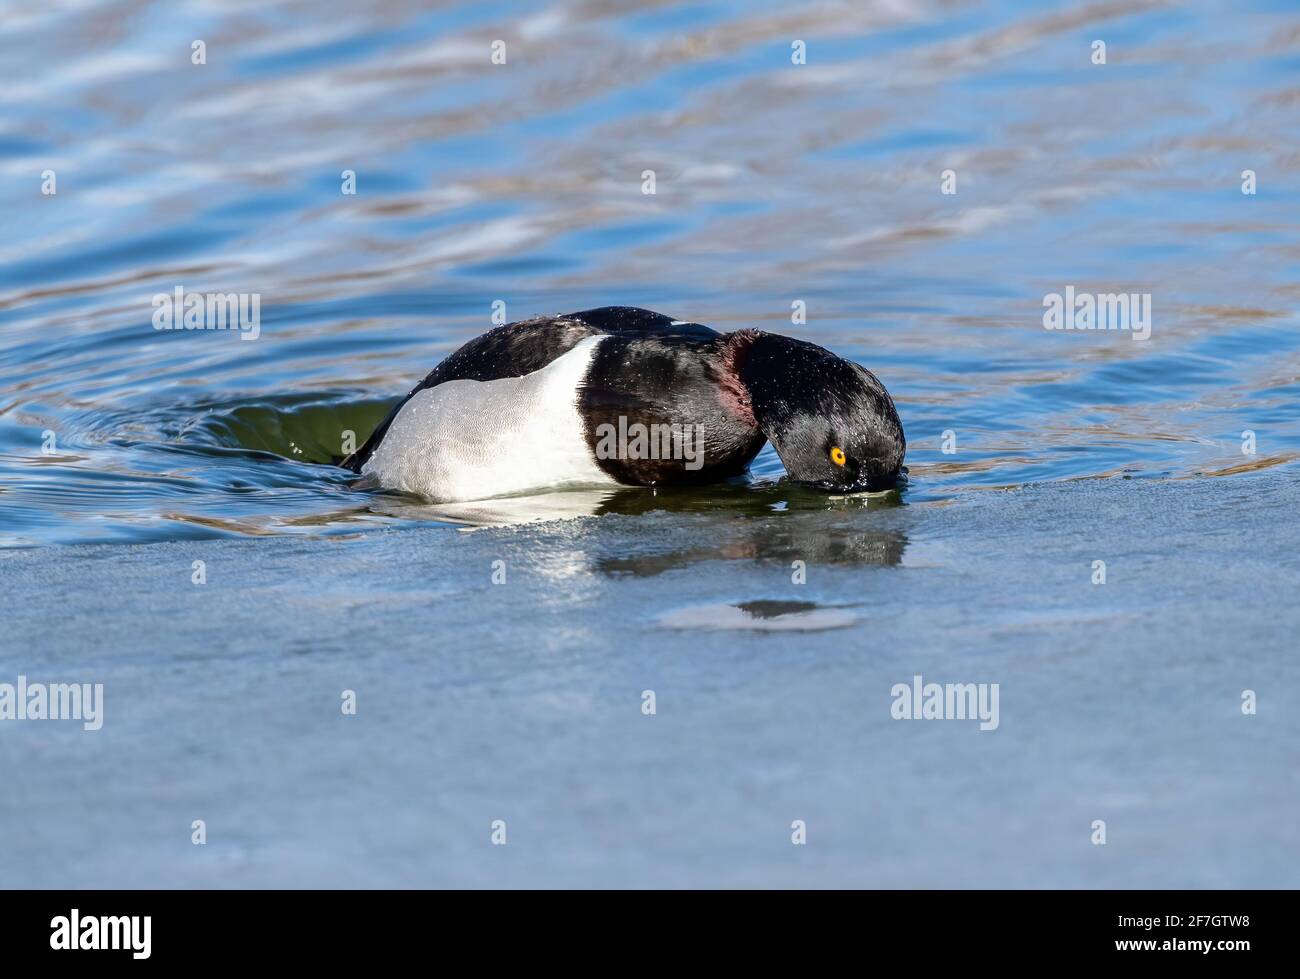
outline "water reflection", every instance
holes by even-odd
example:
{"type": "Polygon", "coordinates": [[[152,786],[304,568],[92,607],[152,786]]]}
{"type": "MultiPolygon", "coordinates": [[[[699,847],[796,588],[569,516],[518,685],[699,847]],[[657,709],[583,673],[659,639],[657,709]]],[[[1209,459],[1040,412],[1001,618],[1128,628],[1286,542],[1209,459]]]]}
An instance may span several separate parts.
{"type": "Polygon", "coordinates": [[[756,600],[732,605],[718,604],[695,606],[674,610],[659,616],[659,626],[678,630],[707,631],[730,630],[757,632],[796,632],[819,631],[849,627],[859,621],[861,616],[849,608],[838,606],[821,606],[816,603],[774,600],[756,600]]]}
{"type": "Polygon", "coordinates": [[[460,503],[430,503],[399,494],[375,493],[369,512],[399,520],[447,522],[474,529],[613,515],[637,516],[659,513],[706,515],[721,518],[709,522],[708,544],[631,556],[602,558],[595,563],[599,571],[611,575],[651,576],[707,560],[741,560],[782,563],[800,559],[809,564],[854,566],[899,564],[908,541],[903,533],[862,527],[862,520],[845,519],[868,511],[893,508],[901,504],[899,492],[832,497],[788,483],[739,480],[708,487],[583,489],[460,503]]]}
{"type": "Polygon", "coordinates": [[[514,526],[532,523],[574,519],[596,515],[613,493],[608,490],[577,490],[467,502],[434,504],[398,494],[375,493],[369,508],[374,513],[404,521],[431,521],[453,523],[470,529],[514,526]]]}
{"type": "Polygon", "coordinates": [[[785,519],[749,520],[711,527],[708,542],[688,547],[600,559],[596,565],[599,571],[610,576],[653,577],[670,571],[688,568],[705,561],[740,561],[770,563],[790,567],[794,561],[803,561],[805,566],[886,567],[900,564],[908,542],[904,533],[849,524],[828,514],[802,512],[789,514],[785,519]]]}

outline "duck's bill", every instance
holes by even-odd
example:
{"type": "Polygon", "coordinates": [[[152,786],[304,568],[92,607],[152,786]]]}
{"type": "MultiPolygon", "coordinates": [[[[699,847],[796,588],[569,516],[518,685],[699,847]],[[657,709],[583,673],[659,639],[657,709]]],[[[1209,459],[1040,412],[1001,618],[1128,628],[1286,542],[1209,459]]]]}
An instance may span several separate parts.
{"type": "Polygon", "coordinates": [[[905,468],[892,476],[867,478],[853,483],[840,483],[832,481],[800,481],[800,485],[837,495],[864,494],[881,494],[903,489],[908,483],[907,469],[905,468]]]}

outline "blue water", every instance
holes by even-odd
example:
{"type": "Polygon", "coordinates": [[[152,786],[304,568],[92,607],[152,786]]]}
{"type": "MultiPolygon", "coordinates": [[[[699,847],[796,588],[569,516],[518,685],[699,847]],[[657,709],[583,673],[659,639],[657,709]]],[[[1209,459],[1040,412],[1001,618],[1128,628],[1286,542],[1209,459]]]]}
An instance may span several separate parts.
{"type": "Polygon", "coordinates": [[[98,736],[37,724],[0,727],[0,837],[42,843],[0,862],[0,884],[751,884],[1295,886],[1295,779],[1294,558],[1295,461],[1300,455],[1300,16],[1292,3],[648,3],[97,3],[0,4],[0,577],[5,624],[0,674],[106,682],[110,718],[98,736]],[[639,305],[727,330],[750,326],[805,337],[869,366],[893,393],[908,437],[909,485],[891,498],[833,500],[789,486],[770,448],[739,486],[558,494],[451,507],[356,489],[332,462],[443,356],[489,327],[497,301],[511,320],[611,304],[639,305]],[[963,725],[894,725],[888,689],[919,671],[943,680],[1004,683],[1004,726],[974,739],[963,725]],[[1151,294],[1151,336],[1043,329],[1044,297],[1076,291],[1151,294]],[[152,297],[175,291],[259,294],[261,335],[154,330],[152,297]],[[480,848],[490,820],[509,812],[519,845],[505,864],[480,848]],[[340,689],[362,688],[356,728],[337,728],[340,689]],[[790,861],[791,819],[810,818],[809,856],[790,861]],[[1090,821],[1110,816],[1110,849],[1087,845],[1090,821]],[[191,819],[213,823],[210,849],[190,847],[191,819]],[[646,687],[660,689],[661,715],[639,714],[646,687]],[[1244,688],[1261,695],[1255,718],[1236,709],[1244,688]],[[510,585],[490,586],[493,560],[507,560],[510,585]],[[1106,587],[1089,580],[1096,559],[1111,567],[1106,587]]]}
{"type": "MultiPolygon", "coordinates": [[[[0,42],[9,83],[0,90],[0,212],[6,216],[0,271],[0,537],[9,546],[259,533],[329,533],[351,524],[437,521],[439,513],[407,506],[398,517],[325,465],[447,352],[487,327],[498,299],[511,319],[613,303],[641,305],[727,329],[750,325],[806,336],[870,366],[895,394],[909,439],[910,505],[981,489],[1118,473],[1160,477],[1267,468],[1297,457],[1297,311],[1294,14],[1276,5],[1099,8],[1071,5],[656,5],[603,14],[575,5],[397,5],[377,14],[329,4],[239,10],[159,3],[124,13],[104,3],[90,10],[17,7],[0,42]],[[1152,339],[1043,330],[1042,298],[1065,289],[1152,294],[1152,339]],[[175,290],[261,294],[261,337],[153,331],[151,297],[175,290]],[[1108,41],[1107,64],[1091,64],[1091,41],[1108,41]],[[1256,170],[1257,193],[1242,194],[1240,170],[1256,170]],[[207,42],[206,64],[191,64],[191,40],[207,42]],[[656,195],[641,194],[642,170],[656,170],[656,195]],[[790,63],[794,38],[807,43],[807,64],[790,63]],[[491,41],[506,41],[506,64],[491,64],[491,41]],[[356,172],[357,194],[341,193],[343,169],[356,172]],[[956,194],[940,194],[941,173],[956,172],[956,194]],[[1242,456],[1242,431],[1256,432],[1256,454],[1242,456]],[[56,194],[41,194],[44,170],[55,171],[56,194]],[[795,300],[806,303],[807,323],[790,322],[795,300]]],[[[778,480],[782,467],[769,449],[753,467],[756,480],[778,480]]]]}

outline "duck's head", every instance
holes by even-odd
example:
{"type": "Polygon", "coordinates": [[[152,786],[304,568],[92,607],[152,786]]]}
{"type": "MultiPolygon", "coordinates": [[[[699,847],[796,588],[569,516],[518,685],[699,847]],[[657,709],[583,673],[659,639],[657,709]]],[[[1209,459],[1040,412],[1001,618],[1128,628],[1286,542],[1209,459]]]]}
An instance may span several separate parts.
{"type": "Polygon", "coordinates": [[[743,347],[738,356],[738,376],[748,390],[755,420],[782,460],[790,479],[834,493],[887,490],[894,487],[900,476],[906,445],[902,425],[890,395],[872,372],[815,344],[757,331],[735,334],[743,347]]]}

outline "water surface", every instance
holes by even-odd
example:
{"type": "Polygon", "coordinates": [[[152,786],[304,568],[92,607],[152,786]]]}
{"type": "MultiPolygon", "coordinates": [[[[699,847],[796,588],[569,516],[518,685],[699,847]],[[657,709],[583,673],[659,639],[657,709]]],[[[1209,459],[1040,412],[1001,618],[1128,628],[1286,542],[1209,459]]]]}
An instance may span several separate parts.
{"type": "MultiPolygon", "coordinates": [[[[1299,331],[1297,16],[1284,4],[1055,3],[429,4],[351,4],[55,3],[11,7],[0,43],[0,214],[0,538],[9,545],[339,531],[361,525],[422,522],[442,515],[354,491],[328,463],[448,351],[490,326],[495,301],[514,319],[608,304],[642,305],[728,330],[750,325],[805,336],[870,366],[895,394],[909,440],[910,504],[943,501],[973,490],[1123,473],[1161,478],[1268,468],[1296,458],[1299,331]],[[1153,336],[1044,331],[1042,297],[1065,289],[1151,294],[1153,336]],[[175,290],[261,295],[261,337],[153,330],[151,298],[175,290]],[[1257,173],[1257,193],[1240,192],[1244,169],[1257,173]],[[793,41],[806,43],[807,64],[791,64],[793,41]],[[356,173],[356,195],[341,193],[343,170],[356,173]],[[1095,39],[1107,42],[1106,64],[1091,63],[1095,39]],[[1244,430],[1256,432],[1256,454],[1242,456],[1244,430]],[[505,41],[506,64],[492,64],[492,41],[505,41]],[[192,64],[192,41],[206,43],[206,64],[192,64]],[[644,170],[656,172],[656,194],[642,194],[644,170]],[[944,170],[954,173],[956,194],[940,193],[944,170]],[[44,171],[54,171],[56,194],[42,194],[44,171]]],[[[769,448],[753,467],[757,482],[777,480],[781,464],[769,448]]]]}

